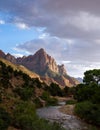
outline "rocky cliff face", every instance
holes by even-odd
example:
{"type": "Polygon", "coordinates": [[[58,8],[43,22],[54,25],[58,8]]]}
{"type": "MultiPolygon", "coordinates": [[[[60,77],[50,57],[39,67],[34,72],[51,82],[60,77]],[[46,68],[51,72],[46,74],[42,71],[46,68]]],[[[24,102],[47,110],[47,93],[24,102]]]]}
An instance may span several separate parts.
{"type": "Polygon", "coordinates": [[[1,58],[5,58],[6,54],[1,50],[0,51],[0,56],[1,58]]]}
{"type": "Polygon", "coordinates": [[[16,58],[10,54],[8,53],[5,57],[5,59],[15,64],[16,64],[16,58]]]}
{"type": "Polygon", "coordinates": [[[16,58],[12,55],[8,53],[6,55],[1,49],[0,51],[0,58],[3,58],[11,62],[16,64],[16,58]]]}
{"type": "Polygon", "coordinates": [[[62,75],[66,75],[67,73],[64,65],[62,64],[63,65],[58,65],[59,73],[62,75]]]}
{"type": "Polygon", "coordinates": [[[42,49],[38,50],[34,55],[27,56],[29,57],[17,58],[16,62],[17,60],[17,64],[21,64],[25,66],[32,71],[34,71],[39,74],[43,76],[45,75],[43,74],[47,74],[48,76],[48,74],[51,70],[51,74],[53,71],[53,73],[63,75],[61,74],[66,74],[66,69],[65,71],[64,65],[57,65],[57,64],[54,59],[55,58],[53,58],[46,53],[44,49],[42,49]],[[49,72],[47,72],[48,70],[49,72]]]}
{"type": "Polygon", "coordinates": [[[79,83],[76,79],[69,76],[68,75],[67,73],[64,65],[57,65],[56,61],[53,59],[55,58],[53,58],[45,52],[45,50],[41,48],[41,49],[37,51],[34,55],[29,55],[31,56],[21,58],[17,58],[17,64],[21,64],[23,65],[32,71],[36,72],[37,74],[41,75],[41,79],[45,81],[46,83],[50,84],[52,82],[57,83],[62,86],[68,86],[70,87],[79,83]]]}
{"type": "Polygon", "coordinates": [[[16,64],[22,65],[26,67],[30,70],[33,71],[41,76],[43,77],[40,79],[44,79],[44,80],[47,84],[47,80],[49,84],[53,81],[57,83],[62,86],[69,86],[69,87],[77,84],[78,83],[75,78],[73,78],[69,76],[68,75],[64,66],[65,65],[57,65],[56,61],[51,56],[46,53],[44,49],[41,48],[41,49],[37,51],[34,55],[30,55],[26,57],[25,56],[21,58],[20,56],[20,58],[16,58],[8,53],[7,55],[1,51],[0,52],[0,57],[5,58],[7,60],[8,60],[13,63],[16,64]]]}

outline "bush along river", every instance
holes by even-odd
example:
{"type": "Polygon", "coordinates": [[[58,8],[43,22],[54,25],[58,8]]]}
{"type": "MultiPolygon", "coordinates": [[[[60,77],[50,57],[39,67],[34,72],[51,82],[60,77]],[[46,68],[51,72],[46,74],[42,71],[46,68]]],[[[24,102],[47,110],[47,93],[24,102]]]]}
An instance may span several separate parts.
{"type": "Polygon", "coordinates": [[[89,125],[85,123],[74,115],[70,114],[72,115],[68,114],[66,114],[62,113],[59,109],[63,106],[61,105],[64,105],[64,102],[60,102],[59,105],[60,106],[53,106],[45,107],[37,109],[37,113],[39,117],[44,118],[52,122],[56,122],[60,124],[67,130],[90,130],[89,127],[90,127],[89,125]]]}

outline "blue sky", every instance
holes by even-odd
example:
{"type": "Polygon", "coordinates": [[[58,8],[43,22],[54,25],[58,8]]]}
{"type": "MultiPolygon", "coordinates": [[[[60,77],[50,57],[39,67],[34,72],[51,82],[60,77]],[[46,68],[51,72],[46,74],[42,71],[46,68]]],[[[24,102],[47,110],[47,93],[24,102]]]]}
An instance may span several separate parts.
{"type": "Polygon", "coordinates": [[[4,0],[0,0],[0,49],[7,53],[10,53],[16,56],[20,56],[25,55],[34,54],[38,49],[43,48],[53,57],[56,59],[57,64],[64,64],[66,68],[69,75],[76,77],[82,77],[84,72],[85,71],[91,69],[96,69],[100,68],[100,0],[83,0],[85,1],[79,0],[24,0],[6,0],[6,3],[4,0]]]}
{"type": "Polygon", "coordinates": [[[34,28],[26,29],[22,29],[13,24],[9,23],[5,24],[7,23],[3,24],[1,24],[0,27],[0,40],[1,44],[0,47],[4,52],[9,53],[7,52],[14,53],[18,53],[16,52],[15,52],[14,47],[15,49],[16,45],[21,44],[25,42],[30,40],[31,39],[37,38],[40,34],[37,30],[36,32],[36,28],[32,27],[34,28]]]}

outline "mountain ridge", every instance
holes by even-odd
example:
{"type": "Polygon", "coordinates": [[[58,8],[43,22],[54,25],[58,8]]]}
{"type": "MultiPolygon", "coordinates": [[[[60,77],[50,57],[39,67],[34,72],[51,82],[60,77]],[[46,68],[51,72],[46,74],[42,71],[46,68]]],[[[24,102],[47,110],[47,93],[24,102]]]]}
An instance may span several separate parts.
{"type": "Polygon", "coordinates": [[[49,68],[52,72],[63,75],[66,74],[66,69],[65,71],[64,65],[57,65],[57,64],[54,58],[47,54],[46,51],[42,48],[38,50],[34,55],[30,55],[26,57],[19,58],[18,57],[16,61],[17,63],[18,64],[22,64],[28,68],[32,71],[34,71],[42,76],[44,76],[44,74],[49,68]]]}
{"type": "Polygon", "coordinates": [[[52,57],[48,54],[47,55],[46,51],[42,48],[38,50],[35,54],[27,56],[20,57],[16,58],[12,55],[8,53],[9,54],[6,54],[2,51],[0,51],[0,57],[1,57],[15,64],[22,65],[29,69],[30,70],[38,74],[39,76],[40,74],[41,79],[46,79],[43,81],[49,84],[50,81],[54,81],[59,84],[59,85],[64,87],[65,86],[71,87],[77,85],[79,83],[75,78],[71,77],[68,75],[64,65],[63,64],[61,65],[57,65],[57,64],[54,58],[52,57]]]}

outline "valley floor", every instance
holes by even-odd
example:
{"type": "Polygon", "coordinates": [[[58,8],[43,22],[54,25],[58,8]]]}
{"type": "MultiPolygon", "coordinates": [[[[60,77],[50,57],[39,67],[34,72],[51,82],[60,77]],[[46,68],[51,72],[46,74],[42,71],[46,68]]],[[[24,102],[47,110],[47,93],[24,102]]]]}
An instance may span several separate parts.
{"type": "Polygon", "coordinates": [[[100,130],[98,129],[97,129],[86,123],[76,116],[74,114],[74,109],[75,105],[65,105],[64,102],[68,100],[73,99],[69,97],[70,98],[61,98],[57,99],[59,100],[59,104],[62,106],[53,106],[41,108],[37,110],[37,114],[41,117],[54,122],[55,121],[59,123],[67,130],[100,130]]]}

